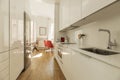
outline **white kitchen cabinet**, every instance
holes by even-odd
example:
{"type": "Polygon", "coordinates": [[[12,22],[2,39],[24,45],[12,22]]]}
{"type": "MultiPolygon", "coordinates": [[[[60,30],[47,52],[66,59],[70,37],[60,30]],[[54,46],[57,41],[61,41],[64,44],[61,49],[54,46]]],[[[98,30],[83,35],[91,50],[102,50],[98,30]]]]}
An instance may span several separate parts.
{"type": "Polygon", "coordinates": [[[9,52],[3,52],[5,53],[0,53],[0,80],[9,80],[9,52]]]}
{"type": "Polygon", "coordinates": [[[91,14],[99,10],[112,3],[116,1],[117,0],[82,0],[82,18],[83,18],[90,15],[91,14]]]}
{"type": "Polygon", "coordinates": [[[82,11],[81,13],[82,9],[82,0],[70,0],[70,14],[69,12],[70,16],[69,15],[70,19],[70,23],[72,24],[80,20],[81,20],[82,16],[82,11]]]}
{"type": "Polygon", "coordinates": [[[23,40],[24,36],[23,34],[24,28],[23,30],[24,26],[24,0],[16,0],[18,1],[14,0],[10,0],[10,49],[12,49],[17,47],[21,47],[22,44],[23,46],[23,41],[24,39],[23,40]]]}
{"type": "Polygon", "coordinates": [[[24,34],[23,36],[24,30],[24,0],[10,0],[10,80],[16,80],[16,79],[22,71],[24,67],[24,52],[23,54],[24,50],[24,46],[23,46],[24,44],[24,40],[23,42],[24,38],[24,34]]]}
{"type": "Polygon", "coordinates": [[[60,53],[59,47],[57,46],[55,46],[55,51],[54,49],[55,57],[55,58],[57,62],[58,63],[60,68],[62,71],[63,72],[64,71],[63,68],[63,63],[61,58],[58,54],[59,51],[60,53]]]}
{"type": "Polygon", "coordinates": [[[71,80],[71,50],[67,48],[66,48],[64,49],[63,49],[62,53],[62,57],[63,67],[63,71],[66,78],[66,80],[71,80]]]}
{"type": "Polygon", "coordinates": [[[0,80],[9,80],[9,0],[0,0],[0,80]]]}
{"type": "Polygon", "coordinates": [[[61,0],[60,3],[60,18],[59,16],[60,20],[60,24],[59,29],[61,30],[69,26],[70,26],[70,1],[68,0],[61,0]]]}
{"type": "Polygon", "coordinates": [[[90,59],[89,72],[89,77],[88,75],[89,79],[90,80],[120,80],[120,68],[118,68],[114,66],[107,64],[99,60],[92,58],[90,59]]]}
{"type": "Polygon", "coordinates": [[[120,68],[118,68],[109,64],[106,63],[100,60],[94,58],[85,54],[81,53],[82,52],[73,51],[71,59],[72,63],[71,61],[72,66],[71,64],[72,68],[72,80],[120,80],[120,68]]]}
{"type": "Polygon", "coordinates": [[[59,19],[60,23],[59,26],[60,24],[59,28],[60,27],[59,29],[61,30],[64,29],[68,27],[74,23],[78,21],[83,17],[81,17],[82,11],[81,13],[82,9],[82,0],[61,0],[60,3],[60,9],[59,13],[61,14],[59,14],[60,18],[59,16],[60,20],[59,19]]]}
{"type": "Polygon", "coordinates": [[[89,73],[90,59],[91,57],[83,54],[79,52],[75,51],[72,52],[71,63],[72,69],[71,70],[72,76],[71,80],[92,80],[90,79],[89,79],[88,75],[89,77],[89,73]]]}
{"type": "Polygon", "coordinates": [[[15,50],[11,50],[10,53],[10,80],[16,80],[19,75],[23,69],[24,67],[24,55],[22,50],[18,49],[13,49],[15,50]]]}
{"type": "Polygon", "coordinates": [[[0,52],[1,52],[9,50],[9,0],[0,0],[0,52]]]}
{"type": "Polygon", "coordinates": [[[105,0],[107,1],[103,0],[91,0],[93,1],[89,0],[61,0],[60,3],[60,9],[59,14],[60,12],[59,17],[59,30],[62,30],[70,26],[76,22],[90,15],[103,8],[116,1],[117,0],[105,0]]]}
{"type": "Polygon", "coordinates": [[[7,68],[1,71],[0,72],[0,80],[9,80],[9,68],[7,66],[7,68]]]}

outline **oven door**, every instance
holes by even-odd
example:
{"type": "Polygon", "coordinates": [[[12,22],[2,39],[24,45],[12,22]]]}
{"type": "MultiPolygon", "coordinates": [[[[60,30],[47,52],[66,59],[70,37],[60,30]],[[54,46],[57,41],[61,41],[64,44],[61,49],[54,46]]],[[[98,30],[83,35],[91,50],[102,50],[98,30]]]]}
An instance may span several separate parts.
{"type": "Polygon", "coordinates": [[[58,48],[58,55],[62,60],[62,53],[60,48],[58,48]]]}

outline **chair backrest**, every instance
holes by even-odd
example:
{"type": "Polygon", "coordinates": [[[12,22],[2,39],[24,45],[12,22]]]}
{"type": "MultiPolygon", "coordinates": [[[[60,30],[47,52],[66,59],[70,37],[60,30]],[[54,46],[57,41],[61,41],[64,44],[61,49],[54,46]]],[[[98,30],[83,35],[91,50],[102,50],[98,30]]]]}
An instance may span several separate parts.
{"type": "Polygon", "coordinates": [[[53,45],[51,41],[49,39],[47,42],[47,47],[52,48],[53,48],[53,45]]]}

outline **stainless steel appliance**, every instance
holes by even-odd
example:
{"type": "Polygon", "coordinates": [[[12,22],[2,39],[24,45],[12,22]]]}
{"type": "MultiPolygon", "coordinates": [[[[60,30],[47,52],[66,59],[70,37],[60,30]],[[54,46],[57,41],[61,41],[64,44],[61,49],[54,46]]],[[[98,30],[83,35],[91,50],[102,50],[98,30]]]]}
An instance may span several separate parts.
{"type": "Polygon", "coordinates": [[[62,60],[62,53],[60,48],[58,48],[58,55],[62,60]]]}

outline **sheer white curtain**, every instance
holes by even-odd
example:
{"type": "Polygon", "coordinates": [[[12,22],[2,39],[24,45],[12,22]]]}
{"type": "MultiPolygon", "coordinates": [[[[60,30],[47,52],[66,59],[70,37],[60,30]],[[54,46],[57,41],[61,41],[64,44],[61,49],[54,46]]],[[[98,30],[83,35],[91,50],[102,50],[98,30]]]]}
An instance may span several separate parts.
{"type": "Polygon", "coordinates": [[[48,40],[51,40],[53,43],[54,37],[54,23],[51,23],[51,24],[48,30],[48,40]]]}

